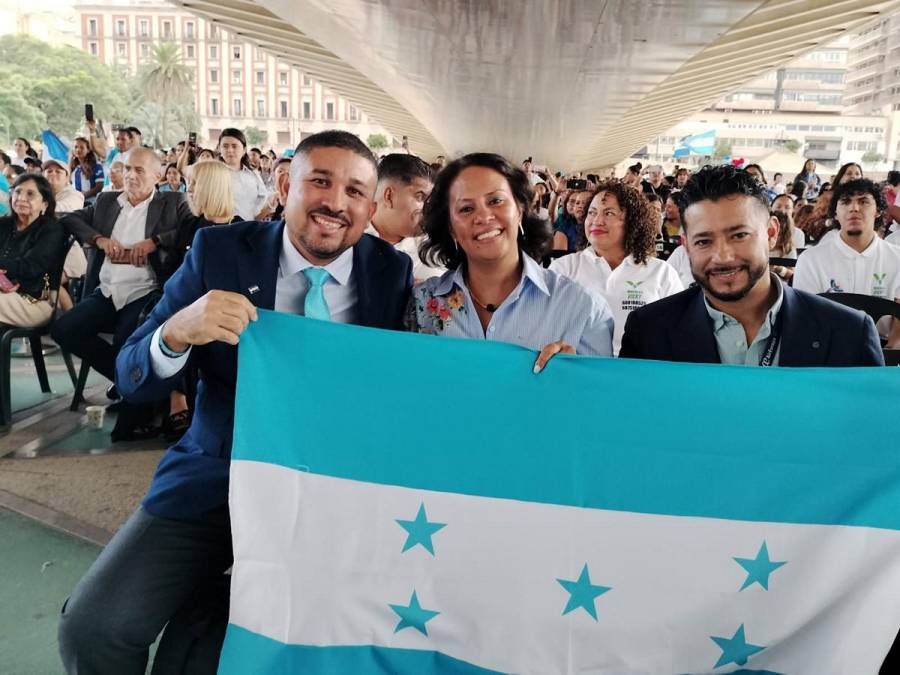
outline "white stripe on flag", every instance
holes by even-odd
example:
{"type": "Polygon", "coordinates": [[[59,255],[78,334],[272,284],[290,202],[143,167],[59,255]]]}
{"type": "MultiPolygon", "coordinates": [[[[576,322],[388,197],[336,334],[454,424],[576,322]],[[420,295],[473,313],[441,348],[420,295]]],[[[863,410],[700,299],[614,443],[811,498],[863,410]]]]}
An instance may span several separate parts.
{"type": "Polygon", "coordinates": [[[290,645],[373,645],[438,651],[479,666],[512,673],[671,673],[730,672],[740,667],[735,663],[714,666],[726,653],[712,637],[731,639],[743,625],[746,643],[766,648],[752,656],[746,668],[784,673],[876,673],[900,623],[900,532],[868,528],[750,522],[616,512],[434,492],[337,479],[258,462],[233,461],[230,496],[236,560],[232,581],[231,623],[290,645]],[[558,580],[576,582],[586,564],[591,585],[611,588],[593,599],[597,620],[583,606],[563,614],[572,596],[558,580]],[[411,535],[396,520],[414,521],[422,504],[428,521],[447,524],[431,536],[435,556],[420,543],[402,552],[411,535]],[[757,582],[740,591],[750,575],[734,558],[756,559],[764,541],[770,561],[787,562],[767,575],[768,591],[757,582]],[[426,622],[427,636],[412,627],[395,631],[401,618],[389,605],[408,606],[414,590],[421,608],[441,612],[426,622]]]}

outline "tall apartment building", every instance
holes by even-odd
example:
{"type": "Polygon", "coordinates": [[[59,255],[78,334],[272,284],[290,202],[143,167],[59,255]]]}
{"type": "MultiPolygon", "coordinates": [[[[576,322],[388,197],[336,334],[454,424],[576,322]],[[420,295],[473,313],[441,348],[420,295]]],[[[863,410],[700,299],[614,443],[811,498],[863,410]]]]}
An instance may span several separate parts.
{"type": "Polygon", "coordinates": [[[392,136],[352,103],[328,90],[305,73],[278,59],[251,43],[222,29],[216,24],[158,0],[77,0],[75,6],[82,48],[108,65],[135,74],[151,57],[153,44],[163,41],[173,41],[179,45],[183,62],[192,72],[195,85],[195,102],[202,128],[196,130],[200,144],[213,145],[221,130],[228,127],[256,127],[267,134],[267,142],[260,144],[278,151],[293,147],[306,136],[325,129],[345,129],[365,140],[369,134],[383,133],[391,143],[392,136]]]}
{"type": "Polygon", "coordinates": [[[849,45],[848,68],[845,102],[848,112],[866,114],[880,113],[885,114],[900,112],[900,14],[895,13],[884,17],[851,37],[849,45]]]}

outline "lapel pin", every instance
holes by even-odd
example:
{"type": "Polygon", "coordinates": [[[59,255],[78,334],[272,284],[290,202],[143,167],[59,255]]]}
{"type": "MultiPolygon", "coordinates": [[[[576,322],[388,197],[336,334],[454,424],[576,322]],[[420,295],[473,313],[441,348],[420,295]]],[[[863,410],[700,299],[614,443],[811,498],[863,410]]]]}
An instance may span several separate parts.
{"type": "Polygon", "coordinates": [[[255,285],[248,288],[248,292],[252,295],[260,291],[259,286],[255,285]]]}

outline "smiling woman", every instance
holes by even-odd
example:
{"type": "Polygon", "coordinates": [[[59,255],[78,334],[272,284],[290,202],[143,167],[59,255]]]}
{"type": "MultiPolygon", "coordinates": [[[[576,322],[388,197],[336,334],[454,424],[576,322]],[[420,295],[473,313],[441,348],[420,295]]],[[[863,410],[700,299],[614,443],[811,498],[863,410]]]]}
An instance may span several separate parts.
{"type": "Polygon", "coordinates": [[[425,264],[443,264],[448,270],[443,276],[428,279],[415,288],[407,315],[407,328],[419,332],[510,342],[542,351],[535,368],[539,369],[551,355],[560,352],[611,355],[612,317],[603,299],[592,295],[573,282],[541,267],[535,260],[545,252],[552,238],[548,223],[532,215],[532,190],[527,176],[498,154],[474,153],[452,162],[438,176],[433,190],[424,207],[424,238],[419,254],[425,264]]]}

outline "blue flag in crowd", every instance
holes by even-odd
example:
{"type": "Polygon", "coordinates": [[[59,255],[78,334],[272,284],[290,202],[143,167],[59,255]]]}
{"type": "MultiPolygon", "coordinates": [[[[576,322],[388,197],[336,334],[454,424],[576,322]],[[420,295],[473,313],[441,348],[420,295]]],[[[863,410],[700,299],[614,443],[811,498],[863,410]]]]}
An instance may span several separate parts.
{"type": "Polygon", "coordinates": [[[900,401],[897,369],[772,369],[557,356],[539,376],[531,372],[536,353],[508,344],[381,331],[263,311],[241,339],[230,501],[235,553],[229,626],[219,666],[221,674],[448,673],[876,673],[900,626],[900,457],[891,434],[872,417],[889,401],[900,401]]]}
{"type": "Polygon", "coordinates": [[[674,158],[679,158],[691,155],[712,155],[715,150],[716,133],[714,129],[700,134],[691,135],[681,138],[673,153],[674,158]]]}
{"type": "Polygon", "coordinates": [[[69,157],[69,146],[56,133],[49,129],[47,129],[42,132],[43,155],[41,160],[45,161],[52,158],[63,162],[67,162],[69,157]]]}

